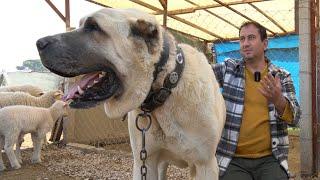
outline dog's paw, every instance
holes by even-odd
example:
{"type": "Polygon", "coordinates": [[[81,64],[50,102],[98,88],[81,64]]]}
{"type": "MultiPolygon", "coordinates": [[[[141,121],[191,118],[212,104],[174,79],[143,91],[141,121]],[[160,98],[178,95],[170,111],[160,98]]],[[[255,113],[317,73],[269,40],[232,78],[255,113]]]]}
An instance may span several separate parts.
{"type": "Polygon", "coordinates": [[[16,157],[18,162],[21,164],[22,164],[22,158],[20,153],[16,153],[16,157]]]}
{"type": "Polygon", "coordinates": [[[21,165],[19,164],[15,164],[17,165],[13,165],[12,168],[13,169],[15,169],[16,170],[21,168],[21,165]]]}
{"type": "Polygon", "coordinates": [[[41,159],[39,158],[32,158],[31,161],[31,163],[36,164],[37,163],[41,163],[41,159]]]}
{"type": "Polygon", "coordinates": [[[3,164],[1,165],[0,166],[0,172],[6,170],[6,168],[3,164]]]}
{"type": "Polygon", "coordinates": [[[16,159],[19,160],[17,161],[21,164],[22,164],[22,160],[21,157],[16,159]]]}

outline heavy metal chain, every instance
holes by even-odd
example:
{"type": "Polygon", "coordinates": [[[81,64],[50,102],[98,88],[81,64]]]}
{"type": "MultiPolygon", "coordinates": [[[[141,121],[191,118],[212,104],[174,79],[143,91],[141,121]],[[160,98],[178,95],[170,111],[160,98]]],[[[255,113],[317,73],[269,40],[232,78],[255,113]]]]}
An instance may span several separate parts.
{"type": "Polygon", "coordinates": [[[142,161],[142,165],[140,169],[141,175],[141,180],[146,180],[147,172],[147,167],[145,163],[147,158],[147,152],[145,146],[145,135],[146,133],[149,129],[151,125],[151,116],[149,112],[144,111],[143,113],[138,114],[138,116],[136,118],[136,125],[137,129],[141,132],[142,136],[142,145],[140,153],[140,158],[142,161]],[[141,120],[142,119],[146,119],[147,121],[147,125],[146,123],[145,127],[141,127],[139,124],[139,120],[141,120]]]}

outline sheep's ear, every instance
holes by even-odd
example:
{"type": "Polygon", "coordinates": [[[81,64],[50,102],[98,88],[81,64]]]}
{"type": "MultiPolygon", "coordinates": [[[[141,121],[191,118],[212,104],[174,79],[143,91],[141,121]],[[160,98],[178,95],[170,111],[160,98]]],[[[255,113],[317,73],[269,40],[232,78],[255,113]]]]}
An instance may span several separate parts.
{"type": "Polygon", "coordinates": [[[56,91],[54,94],[54,98],[57,100],[61,100],[63,96],[63,92],[60,90],[56,91]]]}
{"type": "Polygon", "coordinates": [[[143,19],[137,19],[136,21],[130,22],[131,35],[133,35],[133,37],[139,37],[144,39],[148,47],[148,49],[149,53],[153,54],[155,50],[155,49],[159,48],[159,30],[157,25],[151,22],[149,22],[143,19]]]}

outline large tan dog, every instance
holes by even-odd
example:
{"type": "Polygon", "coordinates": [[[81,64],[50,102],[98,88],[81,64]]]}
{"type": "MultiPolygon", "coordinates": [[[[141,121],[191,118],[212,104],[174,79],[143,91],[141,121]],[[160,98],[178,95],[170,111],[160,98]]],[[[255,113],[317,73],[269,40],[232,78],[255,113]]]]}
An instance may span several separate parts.
{"type": "MultiPolygon", "coordinates": [[[[83,18],[80,23],[80,27],[74,31],[46,37],[37,41],[37,45],[43,64],[53,72],[66,77],[71,77],[81,75],[85,75],[68,93],[66,100],[72,99],[73,101],[70,105],[76,108],[91,107],[100,102],[104,103],[105,111],[108,116],[112,118],[122,117],[129,112],[129,118],[128,122],[131,144],[134,158],[133,179],[141,180],[141,168],[140,152],[142,143],[141,132],[136,128],[135,119],[141,111],[139,108],[146,98],[151,89],[156,90],[162,86],[167,75],[173,71],[177,64],[176,57],[177,47],[174,38],[159,25],[153,16],[136,10],[103,9],[83,18]],[[166,63],[155,77],[155,64],[160,61],[161,52],[168,48],[166,63]]],[[[213,72],[204,55],[188,45],[178,44],[184,53],[185,64],[180,79],[175,88],[171,89],[171,94],[162,105],[151,112],[152,124],[146,135],[147,165],[147,179],[166,179],[166,171],[168,164],[172,163],[180,167],[191,167],[191,176],[198,180],[207,180],[218,179],[218,168],[215,153],[222,131],[225,119],[225,105],[213,72]]]]}

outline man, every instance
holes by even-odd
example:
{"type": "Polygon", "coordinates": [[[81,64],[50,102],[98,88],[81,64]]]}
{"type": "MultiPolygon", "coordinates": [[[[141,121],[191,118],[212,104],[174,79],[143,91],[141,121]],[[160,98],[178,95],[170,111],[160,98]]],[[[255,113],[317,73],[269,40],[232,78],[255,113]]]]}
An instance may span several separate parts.
{"type": "Polygon", "coordinates": [[[288,169],[288,141],[287,125],[297,125],[300,118],[300,108],[295,96],[295,92],[291,76],[287,71],[276,66],[265,57],[265,53],[268,43],[266,29],[256,22],[246,22],[241,26],[239,31],[240,41],[240,52],[243,58],[237,61],[232,59],[225,60],[223,63],[213,65],[213,69],[220,86],[223,90],[223,95],[226,103],[227,113],[225,126],[222,135],[217,151],[217,157],[220,170],[220,179],[225,180],[265,180],[288,179],[290,176],[288,169]]]}

